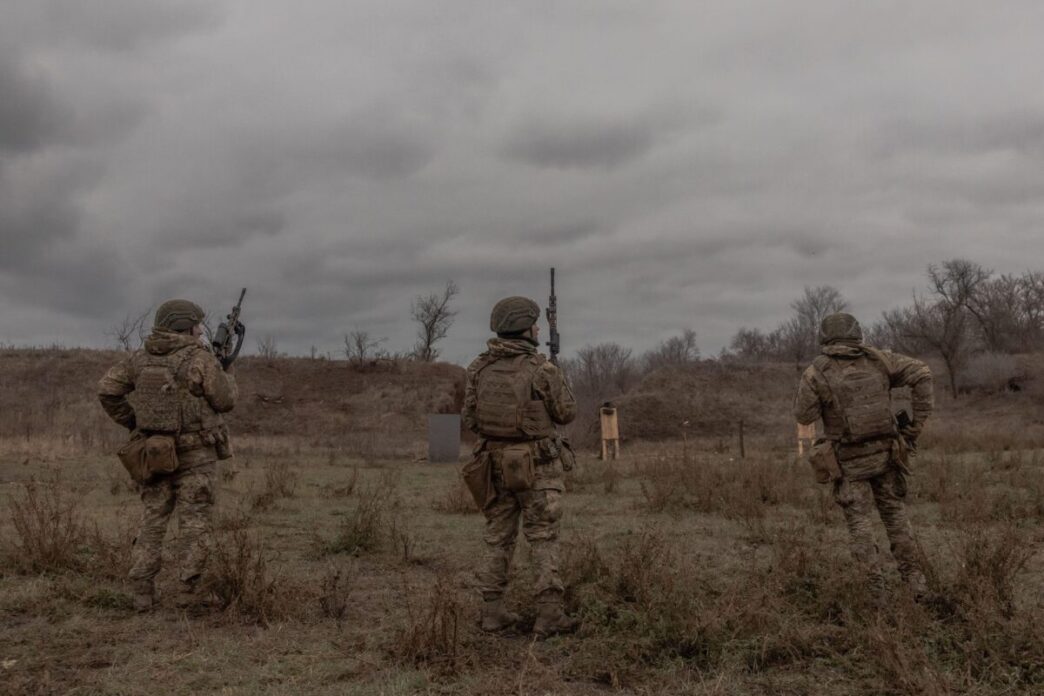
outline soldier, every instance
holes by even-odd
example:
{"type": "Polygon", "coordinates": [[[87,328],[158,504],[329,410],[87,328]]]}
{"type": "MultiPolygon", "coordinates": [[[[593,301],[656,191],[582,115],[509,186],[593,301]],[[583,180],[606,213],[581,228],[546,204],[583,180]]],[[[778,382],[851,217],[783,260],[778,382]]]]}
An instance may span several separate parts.
{"type": "Polygon", "coordinates": [[[558,568],[558,541],[564,468],[571,468],[573,456],[556,432],[555,424],[566,425],[576,417],[576,401],[560,370],[537,351],[540,309],[536,303],[525,297],[509,297],[498,302],[492,310],[490,327],[497,335],[467,369],[463,419],[466,426],[480,436],[471,466],[485,466],[490,484],[483,508],[486,521],[484,540],[488,549],[476,575],[483,600],[481,627],[488,632],[511,628],[520,618],[504,607],[504,597],[520,523],[531,550],[536,570],[535,592],[538,611],[533,631],[542,636],[575,630],[577,622],[563,613],[563,587],[558,568]]]}
{"type": "Polygon", "coordinates": [[[221,415],[233,409],[238,392],[234,378],[200,341],[204,313],[198,305],[185,300],[171,300],[162,304],[156,312],[153,331],[140,349],[109,370],[99,383],[99,399],[107,414],[120,425],[145,435],[164,434],[174,437],[177,467],[173,472],[155,475],[140,486],[144,512],[132,551],[132,565],[129,576],[133,584],[135,608],[147,612],[155,603],[154,579],[161,567],[161,548],[169,517],[178,510],[178,562],[180,567],[177,605],[184,608],[196,602],[199,582],[206,563],[210,541],[215,461],[231,457],[227,431],[221,415]],[[133,392],[133,403],[126,397],[133,392]]]}
{"type": "Polygon", "coordinates": [[[870,518],[875,505],[884,524],[901,576],[919,600],[927,597],[926,580],[921,568],[916,543],[903,503],[906,494],[907,452],[912,450],[933,408],[933,382],[929,367],[920,360],[864,345],[860,324],[848,313],[835,313],[822,320],[819,338],[822,352],[801,377],[795,404],[796,420],[805,426],[823,418],[825,447],[831,448],[841,472],[834,482],[834,498],[842,509],[850,535],[852,556],[866,570],[872,589],[879,598],[884,586],[870,518]],[[892,410],[890,388],[910,387],[913,421],[899,430],[892,410]]]}

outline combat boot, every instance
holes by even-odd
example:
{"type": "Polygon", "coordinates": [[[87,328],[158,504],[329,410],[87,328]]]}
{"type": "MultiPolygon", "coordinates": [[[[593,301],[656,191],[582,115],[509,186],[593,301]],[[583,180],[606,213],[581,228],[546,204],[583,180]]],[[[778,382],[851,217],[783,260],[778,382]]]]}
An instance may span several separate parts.
{"type": "Polygon", "coordinates": [[[485,600],[482,609],[480,628],[484,631],[491,632],[498,632],[514,627],[520,619],[518,615],[511,612],[505,608],[503,598],[497,599],[485,600]]]}
{"type": "Polygon", "coordinates": [[[533,633],[542,638],[564,633],[570,633],[576,630],[580,623],[577,619],[567,616],[563,610],[561,599],[557,599],[553,601],[539,602],[538,607],[538,613],[533,628],[533,633]]]}
{"type": "Polygon", "coordinates": [[[133,583],[132,591],[133,597],[133,605],[135,610],[140,613],[144,613],[152,610],[155,605],[155,595],[154,584],[152,580],[138,580],[133,583]]]}

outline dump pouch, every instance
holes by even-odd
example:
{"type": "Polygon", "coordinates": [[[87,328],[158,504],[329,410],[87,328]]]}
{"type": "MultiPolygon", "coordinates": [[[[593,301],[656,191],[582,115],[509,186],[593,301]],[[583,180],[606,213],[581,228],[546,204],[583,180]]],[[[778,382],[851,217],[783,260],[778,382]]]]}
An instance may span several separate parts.
{"type": "Polygon", "coordinates": [[[173,435],[151,435],[146,438],[145,453],[145,461],[150,478],[157,475],[173,473],[177,469],[179,464],[176,452],[176,443],[173,435]]]}
{"type": "Polygon", "coordinates": [[[146,438],[142,433],[135,431],[132,435],[130,440],[117,450],[117,456],[133,480],[137,483],[143,483],[148,479],[149,475],[145,460],[146,438]]]}
{"type": "Polygon", "coordinates": [[[155,475],[170,473],[178,469],[178,462],[174,437],[169,435],[145,435],[139,431],[135,431],[130,440],[117,450],[117,456],[133,480],[138,483],[148,483],[155,475]]]}
{"type": "Polygon", "coordinates": [[[490,453],[483,451],[477,451],[471,461],[465,464],[461,470],[461,477],[472,496],[478,509],[484,511],[496,498],[496,491],[493,483],[492,472],[492,463],[490,453]]]}
{"type": "Polygon", "coordinates": [[[826,484],[842,478],[842,472],[837,458],[834,441],[819,438],[814,444],[809,453],[808,459],[817,483],[826,484]]]}
{"type": "Polygon", "coordinates": [[[496,454],[499,458],[501,469],[501,474],[505,490],[516,493],[528,491],[532,489],[535,477],[532,447],[526,443],[512,444],[500,450],[496,454]]]}

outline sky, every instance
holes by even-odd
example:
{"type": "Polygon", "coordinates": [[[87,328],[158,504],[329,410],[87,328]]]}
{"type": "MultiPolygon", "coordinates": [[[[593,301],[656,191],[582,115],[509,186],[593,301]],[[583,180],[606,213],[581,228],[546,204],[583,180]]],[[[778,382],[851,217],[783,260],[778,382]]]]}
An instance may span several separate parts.
{"type": "Polygon", "coordinates": [[[1044,269],[1044,2],[799,0],[587,0],[312,0],[292,3],[272,0],[4,0],[0,35],[0,343],[105,347],[112,326],[173,296],[194,299],[214,314],[226,313],[241,286],[249,287],[243,314],[251,351],[264,336],[291,354],[341,351],[345,332],[365,330],[396,352],[412,346],[411,300],[455,281],[457,318],[442,346],[445,359],[463,363],[484,347],[491,305],[502,296],[521,294],[546,302],[549,266],[557,267],[560,328],[565,356],[585,344],[615,341],[640,351],[691,327],[704,354],[716,354],[742,325],[770,329],[790,315],[789,303],[808,285],[835,285],[866,324],[909,299],[929,264],[964,256],[1002,274],[1044,269]]]}

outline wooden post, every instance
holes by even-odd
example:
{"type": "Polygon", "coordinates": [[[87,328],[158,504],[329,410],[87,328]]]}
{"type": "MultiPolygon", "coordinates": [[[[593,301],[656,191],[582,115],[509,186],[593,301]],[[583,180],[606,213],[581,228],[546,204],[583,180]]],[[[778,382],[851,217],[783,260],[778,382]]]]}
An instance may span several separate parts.
{"type": "Polygon", "coordinates": [[[803,425],[799,423],[797,426],[797,445],[798,455],[801,456],[809,449],[810,449],[816,438],[816,431],[815,424],[803,425]]]}
{"type": "Polygon", "coordinates": [[[619,458],[620,453],[619,438],[619,430],[617,410],[611,403],[607,402],[599,409],[602,442],[601,455],[602,460],[615,459],[619,458]]]}

